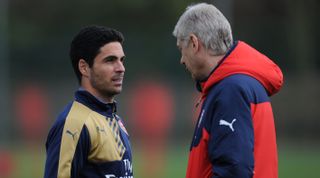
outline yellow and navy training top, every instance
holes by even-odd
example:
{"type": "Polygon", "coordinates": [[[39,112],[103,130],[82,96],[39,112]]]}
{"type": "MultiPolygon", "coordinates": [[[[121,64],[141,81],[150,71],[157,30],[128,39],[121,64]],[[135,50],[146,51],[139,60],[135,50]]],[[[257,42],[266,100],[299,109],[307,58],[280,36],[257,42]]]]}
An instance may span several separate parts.
{"type": "Polygon", "coordinates": [[[47,155],[45,167],[45,178],[133,178],[132,161],[131,148],[128,134],[123,124],[122,120],[116,113],[116,103],[109,103],[107,104],[102,102],[85,90],[80,89],[75,94],[75,100],[66,106],[64,110],[59,116],[50,130],[47,138],[46,147],[47,155]]]}

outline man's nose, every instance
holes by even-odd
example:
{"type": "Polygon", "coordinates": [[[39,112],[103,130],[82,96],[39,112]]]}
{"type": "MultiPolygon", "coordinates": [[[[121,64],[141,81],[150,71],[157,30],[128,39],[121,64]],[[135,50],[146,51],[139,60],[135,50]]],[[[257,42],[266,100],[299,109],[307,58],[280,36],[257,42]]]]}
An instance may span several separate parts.
{"type": "Polygon", "coordinates": [[[124,63],[120,61],[117,63],[116,71],[119,72],[125,72],[125,70],[124,63]]]}
{"type": "Polygon", "coordinates": [[[184,64],[183,56],[182,58],[181,56],[180,63],[180,64],[184,64]]]}

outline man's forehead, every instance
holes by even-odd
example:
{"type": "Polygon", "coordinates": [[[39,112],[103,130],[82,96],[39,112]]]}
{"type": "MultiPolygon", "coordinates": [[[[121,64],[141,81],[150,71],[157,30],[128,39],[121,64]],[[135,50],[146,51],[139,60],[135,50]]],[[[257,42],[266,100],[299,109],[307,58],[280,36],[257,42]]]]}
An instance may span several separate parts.
{"type": "Polygon", "coordinates": [[[110,43],[109,43],[100,48],[100,52],[99,52],[98,56],[104,58],[110,56],[114,56],[118,58],[121,58],[125,56],[123,49],[121,44],[117,42],[112,42],[110,43]]]}

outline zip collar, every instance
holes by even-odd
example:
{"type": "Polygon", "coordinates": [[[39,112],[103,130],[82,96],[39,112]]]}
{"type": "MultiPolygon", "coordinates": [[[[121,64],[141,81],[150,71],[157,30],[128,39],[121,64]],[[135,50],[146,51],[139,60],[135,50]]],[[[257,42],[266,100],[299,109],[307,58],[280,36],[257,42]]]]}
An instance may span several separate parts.
{"type": "Polygon", "coordinates": [[[115,101],[111,103],[106,103],[104,102],[100,99],[96,97],[84,89],[83,88],[79,88],[75,93],[75,100],[85,105],[91,109],[96,111],[100,113],[106,114],[106,115],[111,117],[117,110],[117,104],[115,101]]]}

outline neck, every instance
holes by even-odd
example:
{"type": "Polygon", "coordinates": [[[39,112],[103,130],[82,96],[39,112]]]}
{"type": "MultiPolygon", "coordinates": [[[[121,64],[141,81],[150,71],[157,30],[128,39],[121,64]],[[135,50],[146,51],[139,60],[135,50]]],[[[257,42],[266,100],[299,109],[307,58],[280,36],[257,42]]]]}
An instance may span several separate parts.
{"type": "Polygon", "coordinates": [[[94,96],[105,103],[113,103],[114,101],[114,97],[112,96],[113,97],[109,96],[111,97],[98,95],[97,94],[93,94],[94,96]]]}
{"type": "Polygon", "coordinates": [[[104,94],[101,92],[100,92],[87,83],[85,80],[82,80],[81,85],[81,87],[90,93],[98,99],[105,103],[113,103],[114,101],[114,97],[113,95],[111,96],[104,94]]]}
{"type": "Polygon", "coordinates": [[[225,56],[223,55],[216,56],[212,55],[207,55],[206,58],[203,71],[205,72],[205,76],[208,77],[212,71],[219,63],[223,58],[225,56]]]}

